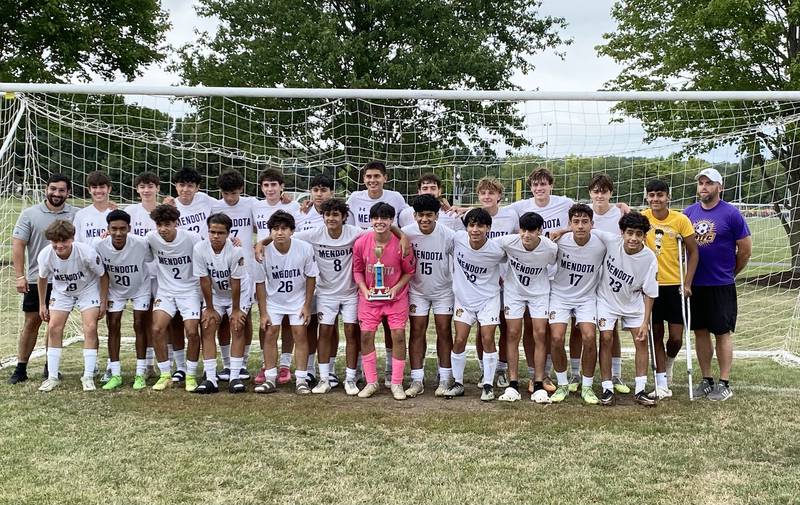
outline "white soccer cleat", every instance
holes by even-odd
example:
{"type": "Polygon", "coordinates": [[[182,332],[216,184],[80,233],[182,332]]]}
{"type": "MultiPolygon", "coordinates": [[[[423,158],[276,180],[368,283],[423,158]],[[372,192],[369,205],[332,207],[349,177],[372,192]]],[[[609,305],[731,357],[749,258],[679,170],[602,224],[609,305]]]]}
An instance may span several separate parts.
{"type": "Polygon", "coordinates": [[[312,390],[312,394],[324,394],[330,392],[332,388],[327,380],[321,380],[312,390]]]}
{"type": "Polygon", "coordinates": [[[56,378],[56,379],[47,378],[40,386],[37,390],[44,392],[49,392],[51,391],[60,385],[60,380],[56,378]]]}
{"type": "Polygon", "coordinates": [[[391,392],[394,399],[400,401],[408,399],[406,393],[404,390],[402,384],[391,384],[391,392]]]}
{"type": "Polygon", "coordinates": [[[547,404],[552,403],[546,390],[540,389],[536,391],[531,395],[531,399],[534,403],[541,404],[547,404]]]}
{"type": "Polygon", "coordinates": [[[647,396],[652,399],[656,399],[660,400],[672,397],[672,392],[670,389],[657,387],[656,389],[650,392],[647,396]]]}
{"type": "Polygon", "coordinates": [[[355,396],[359,394],[359,390],[357,386],[355,381],[345,381],[344,386],[345,393],[349,396],[355,396]]]}
{"type": "Polygon", "coordinates": [[[412,381],[408,389],[405,390],[406,396],[413,398],[424,393],[424,384],[420,381],[412,381]]]}
{"type": "Polygon", "coordinates": [[[447,390],[449,389],[450,385],[450,381],[448,380],[439,381],[439,382],[438,386],[434,393],[435,398],[436,397],[444,397],[447,390]]]}
{"type": "Polygon", "coordinates": [[[370,398],[379,390],[379,386],[377,382],[375,383],[369,383],[356,395],[360,398],[370,398]]]}
{"type": "Polygon", "coordinates": [[[502,395],[498,399],[499,401],[510,402],[515,402],[521,400],[521,396],[519,392],[515,388],[507,387],[502,395]]]}
{"type": "Polygon", "coordinates": [[[480,397],[481,401],[493,401],[495,398],[494,392],[492,387],[485,387],[482,392],[480,397]]]}
{"type": "Polygon", "coordinates": [[[81,378],[81,382],[83,389],[83,391],[92,391],[96,390],[95,384],[94,382],[94,378],[90,376],[85,378],[85,376],[81,378]]]}

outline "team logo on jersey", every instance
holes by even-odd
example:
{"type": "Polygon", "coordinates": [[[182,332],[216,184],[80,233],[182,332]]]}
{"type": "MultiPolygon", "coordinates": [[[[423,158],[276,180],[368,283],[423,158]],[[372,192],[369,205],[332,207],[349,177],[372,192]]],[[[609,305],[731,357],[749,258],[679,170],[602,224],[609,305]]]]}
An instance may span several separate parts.
{"type": "Polygon", "coordinates": [[[161,299],[156,299],[154,302],[154,307],[159,307],[161,303],[161,299]]]}
{"type": "Polygon", "coordinates": [[[549,320],[551,320],[551,321],[555,319],[556,313],[555,311],[550,311],[549,314],[549,320]]]}
{"type": "Polygon", "coordinates": [[[598,326],[601,328],[605,328],[606,326],[607,320],[604,318],[600,318],[598,321],[598,326]]]}
{"type": "Polygon", "coordinates": [[[323,311],[322,313],[321,311],[317,313],[318,320],[319,319],[323,318],[323,311]]]}
{"type": "Polygon", "coordinates": [[[707,220],[700,220],[694,224],[694,228],[698,245],[702,246],[713,243],[716,236],[715,222],[707,220]]]}
{"type": "Polygon", "coordinates": [[[56,301],[54,297],[51,297],[49,304],[51,305],[51,306],[55,304],[56,301]]]}
{"type": "Polygon", "coordinates": [[[508,315],[510,311],[510,307],[508,306],[504,306],[504,314],[507,315],[508,315]]]}
{"type": "Polygon", "coordinates": [[[244,264],[244,259],[242,256],[240,259],[239,257],[238,264],[239,266],[243,266],[244,264]]]}
{"type": "Polygon", "coordinates": [[[111,300],[110,299],[107,303],[108,308],[113,308],[113,304],[115,303],[111,300]]]}
{"type": "Polygon", "coordinates": [[[409,307],[409,312],[413,314],[414,312],[415,314],[416,310],[417,306],[415,304],[411,304],[409,307]]]}
{"type": "Polygon", "coordinates": [[[464,309],[462,308],[457,308],[455,312],[455,316],[458,317],[462,316],[464,309]]]}
{"type": "Polygon", "coordinates": [[[101,264],[101,260],[99,256],[96,256],[96,264],[99,265],[101,264]]]}

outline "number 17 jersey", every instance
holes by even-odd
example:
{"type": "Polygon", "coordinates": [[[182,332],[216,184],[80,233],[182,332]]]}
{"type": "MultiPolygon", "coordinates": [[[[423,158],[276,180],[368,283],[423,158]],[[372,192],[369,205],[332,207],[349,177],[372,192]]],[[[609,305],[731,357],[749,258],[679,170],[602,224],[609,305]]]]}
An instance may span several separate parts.
{"type": "Polygon", "coordinates": [[[582,247],[575,242],[573,234],[570,232],[562,236],[558,242],[557,270],[551,284],[551,295],[559,299],[580,304],[589,300],[595,299],[597,285],[601,275],[603,260],[607,250],[601,239],[594,235],[590,235],[590,240],[582,247]]]}

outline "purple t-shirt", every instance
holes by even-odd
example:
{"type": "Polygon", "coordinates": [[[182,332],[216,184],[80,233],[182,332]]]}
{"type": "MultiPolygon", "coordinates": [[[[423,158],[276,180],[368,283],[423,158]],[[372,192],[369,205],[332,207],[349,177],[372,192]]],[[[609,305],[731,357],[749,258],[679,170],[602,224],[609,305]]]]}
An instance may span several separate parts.
{"type": "Polygon", "coordinates": [[[693,224],[699,248],[699,263],[693,281],[693,285],[700,286],[717,286],[734,284],[735,280],[736,250],[736,241],[744,238],[750,235],[750,231],[739,210],[732,205],[724,201],[720,201],[714,208],[708,210],[703,208],[699,202],[687,207],[684,212],[693,224]]]}

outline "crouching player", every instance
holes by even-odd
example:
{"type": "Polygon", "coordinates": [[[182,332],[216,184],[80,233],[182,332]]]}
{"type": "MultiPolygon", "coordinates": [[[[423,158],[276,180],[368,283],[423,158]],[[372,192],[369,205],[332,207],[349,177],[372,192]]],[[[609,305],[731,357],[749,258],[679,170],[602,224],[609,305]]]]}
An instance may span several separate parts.
{"type": "Polygon", "coordinates": [[[57,220],[50,224],[45,231],[45,238],[51,242],[38,255],[39,276],[37,284],[39,299],[39,314],[42,320],[48,322],[47,379],[39,386],[39,391],[49,392],[60,384],[59,371],[64,327],[73,308],[77,306],[81,312],[82,327],[84,335],[84,371],[81,381],[84,391],[94,391],[95,386],[93,377],[97,360],[97,322],[105,313],[107,304],[108,278],[100,258],[92,248],[85,244],[74,242],[75,228],[69,221],[57,220]],[[49,309],[45,302],[49,278],[53,278],[49,309]]]}
{"type": "Polygon", "coordinates": [[[395,209],[387,203],[379,202],[370,207],[369,218],[373,231],[362,236],[355,243],[353,249],[353,276],[359,288],[358,313],[361,329],[361,347],[363,368],[368,384],[357,394],[361,398],[368,398],[374,395],[378,390],[377,362],[375,348],[375,333],[384,316],[387,320],[391,337],[391,358],[387,355],[386,360],[392,359],[391,391],[395,400],[403,400],[407,397],[403,387],[406,348],[405,337],[405,328],[408,317],[408,283],[415,270],[415,260],[413,254],[403,256],[399,239],[391,233],[391,226],[395,216],[395,209]],[[384,287],[387,298],[378,300],[370,299],[378,287],[384,287]],[[382,269],[376,273],[377,263],[382,264],[382,269]]]}
{"type": "Polygon", "coordinates": [[[648,248],[644,247],[645,239],[650,227],[647,217],[634,211],[623,216],[618,223],[623,236],[600,231],[593,231],[605,244],[607,250],[598,291],[597,306],[598,325],[600,332],[600,366],[603,392],[601,398],[602,405],[613,405],[615,398],[612,377],[612,352],[613,330],[617,320],[621,321],[622,327],[629,330],[633,337],[635,349],[635,400],[645,406],[653,406],[656,401],[645,393],[648,358],[648,333],[654,298],[658,297],[659,287],[656,277],[658,268],[655,254],[648,248]]]}
{"type": "Polygon", "coordinates": [[[242,367],[245,342],[244,330],[252,296],[243,249],[235,246],[228,240],[233,223],[230,217],[221,213],[215,213],[207,218],[208,240],[195,243],[193,254],[193,275],[199,278],[204,304],[201,317],[202,331],[202,348],[205,379],[194,392],[201,394],[209,394],[218,392],[218,382],[216,368],[216,336],[223,317],[228,316],[231,335],[231,358],[229,389],[231,393],[245,392],[245,387],[239,376],[242,367]]]}
{"type": "Polygon", "coordinates": [[[151,280],[149,263],[154,259],[149,246],[145,239],[130,233],[131,229],[131,217],[126,211],[114,210],[106,215],[108,236],[100,241],[95,247],[109,276],[107,320],[108,332],[108,351],[110,360],[111,376],[103,387],[104,390],[113,390],[122,386],[120,358],[121,324],[123,312],[128,301],[132,301],[133,311],[133,326],[135,337],[136,369],[133,390],[143,390],[146,386],[145,378],[146,364],[147,332],[145,326],[151,300],[151,280]]]}
{"type": "MultiPolygon", "coordinates": [[[[308,355],[307,326],[311,316],[310,312],[318,273],[313,247],[306,242],[292,238],[295,228],[295,218],[285,211],[279,210],[272,214],[266,223],[273,241],[264,250],[263,266],[267,280],[255,284],[260,314],[261,328],[265,333],[263,355],[265,366],[265,382],[255,387],[255,393],[272,393],[276,391],[278,378],[277,359],[277,341],[283,319],[288,316],[292,335],[294,340],[296,359],[299,364],[307,363],[308,355]]],[[[297,366],[295,373],[297,394],[307,394],[311,393],[307,380],[308,373],[305,367],[297,366]]]]}

